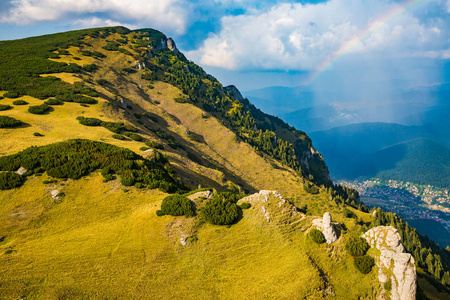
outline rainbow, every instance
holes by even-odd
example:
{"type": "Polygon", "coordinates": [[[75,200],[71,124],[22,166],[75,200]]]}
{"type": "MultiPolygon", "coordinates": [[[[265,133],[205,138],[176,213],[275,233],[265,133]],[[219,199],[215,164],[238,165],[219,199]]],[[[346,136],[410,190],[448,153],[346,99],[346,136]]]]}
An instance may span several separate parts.
{"type": "Polygon", "coordinates": [[[424,5],[433,0],[408,0],[396,6],[384,14],[375,21],[369,24],[366,28],[354,35],[351,39],[347,41],[335,52],[320,64],[310,76],[306,82],[306,86],[312,83],[318,78],[318,76],[322,73],[331,67],[337,60],[343,56],[350,50],[360,41],[364,40],[381,27],[386,23],[392,20],[403,12],[408,10],[412,11],[424,5]]]}

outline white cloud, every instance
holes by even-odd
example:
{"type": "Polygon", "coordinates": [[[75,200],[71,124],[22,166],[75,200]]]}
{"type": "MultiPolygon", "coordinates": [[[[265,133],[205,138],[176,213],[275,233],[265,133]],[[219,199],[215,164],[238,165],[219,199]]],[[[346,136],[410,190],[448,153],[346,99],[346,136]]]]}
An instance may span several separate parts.
{"type": "Polygon", "coordinates": [[[134,0],[130,1],[116,0],[16,0],[12,2],[12,7],[6,12],[0,15],[0,23],[10,23],[26,25],[42,21],[58,21],[67,18],[95,19],[92,17],[86,17],[86,15],[94,15],[99,13],[106,14],[112,23],[130,23],[138,25],[144,25],[157,27],[161,29],[170,30],[180,34],[185,32],[187,24],[188,14],[191,6],[187,0],[134,0]]]}
{"type": "MultiPolygon", "coordinates": [[[[314,5],[290,4],[284,3],[276,5],[267,10],[252,10],[248,15],[228,16],[221,18],[221,31],[209,36],[198,50],[189,52],[188,56],[205,65],[237,70],[262,69],[312,70],[322,63],[342,53],[386,58],[391,57],[397,58],[422,56],[429,57],[431,52],[442,58],[446,58],[450,45],[449,24],[435,16],[433,21],[421,20],[408,10],[398,10],[399,4],[386,0],[375,1],[355,0],[330,0],[330,1],[314,5]]],[[[443,5],[440,1],[437,5],[443,5]]]]}

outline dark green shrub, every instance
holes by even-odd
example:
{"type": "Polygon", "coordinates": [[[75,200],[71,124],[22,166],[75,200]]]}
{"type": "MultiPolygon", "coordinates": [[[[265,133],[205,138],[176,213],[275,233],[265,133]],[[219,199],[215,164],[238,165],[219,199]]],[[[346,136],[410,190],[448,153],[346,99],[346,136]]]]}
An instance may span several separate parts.
{"type": "Polygon", "coordinates": [[[192,133],[188,134],[188,138],[193,141],[200,143],[203,143],[204,141],[203,137],[201,135],[194,133],[190,132],[192,133]]]}
{"type": "Polygon", "coordinates": [[[353,218],[357,216],[353,213],[353,212],[346,208],[344,208],[343,211],[343,216],[346,218],[353,218]]]}
{"type": "Polygon", "coordinates": [[[92,56],[99,58],[103,58],[107,56],[102,53],[98,51],[93,51],[92,54],[92,56]]]}
{"type": "Polygon", "coordinates": [[[374,258],[371,257],[367,255],[362,255],[364,256],[360,256],[354,257],[354,263],[356,267],[360,272],[364,274],[368,274],[372,269],[375,264],[374,258]]]}
{"type": "Polygon", "coordinates": [[[94,64],[86,64],[88,65],[84,65],[83,68],[85,71],[90,72],[96,71],[98,68],[98,66],[94,64]]]}
{"type": "Polygon", "coordinates": [[[17,100],[13,101],[13,105],[26,105],[29,103],[21,99],[19,100],[17,100]]]}
{"type": "Polygon", "coordinates": [[[313,230],[312,228],[308,234],[308,238],[315,242],[315,243],[320,244],[325,242],[325,238],[322,232],[317,229],[313,228],[313,230]]]}
{"type": "Polygon", "coordinates": [[[0,190],[7,190],[19,187],[24,183],[26,179],[20,175],[17,174],[13,172],[1,172],[0,175],[0,190]]]}
{"type": "Polygon", "coordinates": [[[119,49],[118,43],[114,42],[109,42],[108,44],[102,47],[104,49],[108,51],[118,51],[119,49]]]}
{"type": "Polygon", "coordinates": [[[87,126],[100,126],[104,123],[99,119],[95,118],[88,118],[81,116],[77,117],[77,119],[80,123],[81,124],[87,126]]]}
{"type": "Polygon", "coordinates": [[[124,128],[124,124],[121,122],[102,122],[101,126],[102,125],[105,128],[110,131],[118,134],[121,133],[124,128]]]}
{"type": "Polygon", "coordinates": [[[174,98],[174,101],[178,103],[186,103],[188,102],[188,98],[184,97],[178,97],[174,98]]]}
{"type": "Polygon", "coordinates": [[[44,102],[47,105],[63,105],[64,103],[64,102],[55,98],[51,98],[44,102]]]}
{"type": "Polygon", "coordinates": [[[4,254],[9,254],[13,253],[13,250],[9,249],[5,251],[4,254]]]}
{"type": "Polygon", "coordinates": [[[2,111],[12,109],[12,106],[3,104],[0,104],[0,111],[2,111]]]}
{"type": "Polygon", "coordinates": [[[307,193],[314,194],[318,194],[319,192],[319,188],[315,185],[311,183],[306,183],[308,184],[304,184],[304,188],[307,193]]]}
{"type": "Polygon", "coordinates": [[[212,199],[208,201],[204,207],[200,209],[200,213],[203,219],[208,222],[212,224],[219,225],[226,225],[233,224],[237,220],[238,216],[238,209],[236,204],[230,201],[223,200],[223,196],[216,194],[212,199]]]}
{"type": "Polygon", "coordinates": [[[392,289],[392,284],[391,279],[388,279],[384,284],[384,289],[388,292],[390,292],[392,289]]]}
{"type": "Polygon", "coordinates": [[[147,140],[146,142],[145,140],[145,145],[146,145],[151,148],[156,149],[163,150],[164,148],[165,147],[161,144],[155,141],[147,140]]]}
{"type": "Polygon", "coordinates": [[[135,133],[131,132],[126,132],[123,134],[135,141],[143,141],[143,137],[135,133]]]}
{"type": "Polygon", "coordinates": [[[144,147],[140,147],[139,150],[141,151],[145,151],[151,149],[149,147],[143,146],[144,147]]]}
{"type": "Polygon", "coordinates": [[[184,215],[190,217],[194,215],[193,205],[191,201],[187,198],[183,196],[178,194],[168,196],[163,199],[161,206],[161,210],[165,215],[180,216],[184,215]]]}
{"type": "Polygon", "coordinates": [[[240,205],[241,209],[249,209],[251,206],[251,204],[247,202],[245,202],[240,205]]]}
{"type": "Polygon", "coordinates": [[[18,93],[14,91],[10,91],[2,95],[5,97],[8,98],[18,98],[20,96],[19,93],[18,93]]]}
{"type": "Polygon", "coordinates": [[[45,104],[41,104],[43,105],[34,106],[30,106],[27,111],[33,114],[44,114],[52,110],[53,109],[49,106],[45,104]]]}
{"type": "Polygon", "coordinates": [[[21,121],[8,116],[0,116],[0,128],[10,128],[19,126],[23,124],[23,122],[21,121]]]}
{"type": "Polygon", "coordinates": [[[364,256],[370,247],[367,243],[365,239],[360,237],[350,236],[347,240],[345,246],[346,249],[349,254],[355,257],[358,256],[364,256]]]}
{"type": "Polygon", "coordinates": [[[45,136],[41,134],[42,133],[36,132],[32,135],[39,137],[45,136]]]}
{"type": "Polygon", "coordinates": [[[108,84],[109,82],[107,80],[103,79],[98,79],[97,81],[96,79],[96,83],[103,86],[104,85],[108,84]]]}
{"type": "Polygon", "coordinates": [[[164,216],[165,214],[161,211],[163,210],[157,210],[156,213],[157,216],[164,216]]]}
{"type": "Polygon", "coordinates": [[[132,170],[125,170],[121,175],[121,184],[124,186],[130,186],[134,185],[135,181],[135,177],[132,170]]]}
{"type": "Polygon", "coordinates": [[[81,60],[81,58],[77,57],[73,57],[74,60],[81,60]]]}
{"type": "Polygon", "coordinates": [[[126,139],[123,135],[119,134],[115,134],[111,136],[115,139],[121,140],[125,140],[126,139]]]}

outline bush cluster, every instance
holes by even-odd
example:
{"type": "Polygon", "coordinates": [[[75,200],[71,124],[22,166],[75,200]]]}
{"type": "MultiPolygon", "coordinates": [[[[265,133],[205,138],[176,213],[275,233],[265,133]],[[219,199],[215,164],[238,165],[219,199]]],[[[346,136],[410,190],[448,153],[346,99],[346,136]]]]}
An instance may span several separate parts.
{"type": "Polygon", "coordinates": [[[348,253],[354,257],[354,265],[362,274],[366,274],[370,272],[375,264],[374,259],[366,254],[370,247],[364,239],[360,237],[350,236],[346,242],[345,247],[348,253]]]}
{"type": "Polygon", "coordinates": [[[308,238],[315,242],[315,243],[320,244],[325,242],[325,238],[322,232],[317,229],[313,228],[313,230],[312,228],[308,234],[308,238]]]}
{"type": "Polygon", "coordinates": [[[200,214],[204,220],[212,224],[217,225],[229,225],[234,223],[237,219],[239,215],[238,210],[238,206],[236,205],[237,199],[235,202],[234,198],[228,197],[228,195],[224,193],[216,193],[212,199],[206,202],[206,205],[200,209],[200,214]]]}
{"type": "Polygon", "coordinates": [[[0,104],[0,111],[8,110],[12,108],[12,106],[4,104],[0,104]]]}
{"type": "Polygon", "coordinates": [[[22,176],[13,172],[0,172],[0,190],[5,190],[12,189],[18,187],[19,187],[24,183],[26,179],[22,176]]]}
{"type": "Polygon", "coordinates": [[[64,102],[58,99],[54,98],[51,98],[44,102],[47,105],[63,105],[64,103],[64,102]]]}
{"type": "Polygon", "coordinates": [[[52,110],[53,109],[49,106],[45,104],[41,104],[43,105],[34,106],[30,106],[27,111],[33,114],[39,114],[41,115],[46,113],[52,110]]]}
{"type": "Polygon", "coordinates": [[[17,100],[13,101],[13,105],[25,105],[29,103],[21,99],[19,100],[17,100]]]}
{"type": "Polygon", "coordinates": [[[354,264],[357,269],[363,274],[368,274],[372,269],[375,264],[374,258],[371,257],[367,255],[362,255],[364,256],[360,256],[354,257],[354,264]]]}
{"type": "Polygon", "coordinates": [[[151,148],[156,149],[163,150],[164,148],[165,147],[161,144],[155,141],[147,140],[145,141],[145,145],[146,145],[151,148]]]}
{"type": "Polygon", "coordinates": [[[349,254],[355,257],[358,256],[364,256],[370,247],[367,243],[364,238],[352,236],[350,236],[347,240],[345,246],[346,249],[349,254]]]}
{"type": "Polygon", "coordinates": [[[19,126],[23,124],[23,122],[14,118],[7,116],[0,116],[0,128],[10,128],[19,126]]]}
{"type": "Polygon", "coordinates": [[[143,137],[133,132],[125,132],[124,135],[135,141],[143,141],[143,137]]]}
{"type": "Polygon", "coordinates": [[[21,166],[35,173],[42,173],[46,171],[48,175],[57,178],[65,178],[78,179],[98,169],[110,168],[110,174],[118,174],[125,185],[132,185],[138,182],[150,188],[158,188],[165,192],[173,192],[185,188],[178,183],[173,170],[165,157],[161,155],[156,155],[153,161],[145,159],[131,151],[127,149],[100,142],[77,139],[48,145],[39,147],[32,147],[13,155],[0,157],[0,171],[15,171],[21,166]]]}
{"type": "Polygon", "coordinates": [[[194,216],[194,212],[193,205],[192,201],[186,197],[179,194],[174,194],[167,197],[163,199],[161,206],[161,213],[164,215],[180,216],[184,215],[188,217],[194,216]]]}

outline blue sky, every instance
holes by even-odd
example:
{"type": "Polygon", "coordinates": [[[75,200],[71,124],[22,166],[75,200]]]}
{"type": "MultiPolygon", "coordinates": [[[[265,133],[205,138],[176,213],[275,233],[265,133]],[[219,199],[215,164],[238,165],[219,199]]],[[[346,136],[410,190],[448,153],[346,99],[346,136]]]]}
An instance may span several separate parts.
{"type": "Polygon", "coordinates": [[[378,83],[387,88],[395,88],[394,83],[402,88],[443,83],[449,81],[450,59],[450,0],[428,0],[414,1],[414,6],[404,10],[400,7],[412,1],[373,0],[286,1],[278,0],[135,0],[131,1],[115,0],[1,0],[0,5],[0,40],[13,39],[83,28],[104,26],[123,25],[132,29],[149,27],[157,29],[174,38],[178,46],[188,58],[199,64],[225,84],[234,84],[243,91],[272,85],[283,86],[299,86],[309,84],[311,89],[357,88],[367,83],[378,83]],[[311,83],[311,75],[339,51],[343,53],[311,83]],[[380,19],[383,20],[374,30],[342,51],[344,46],[380,19]],[[392,18],[384,20],[383,16],[393,11],[398,11],[392,18]]]}

